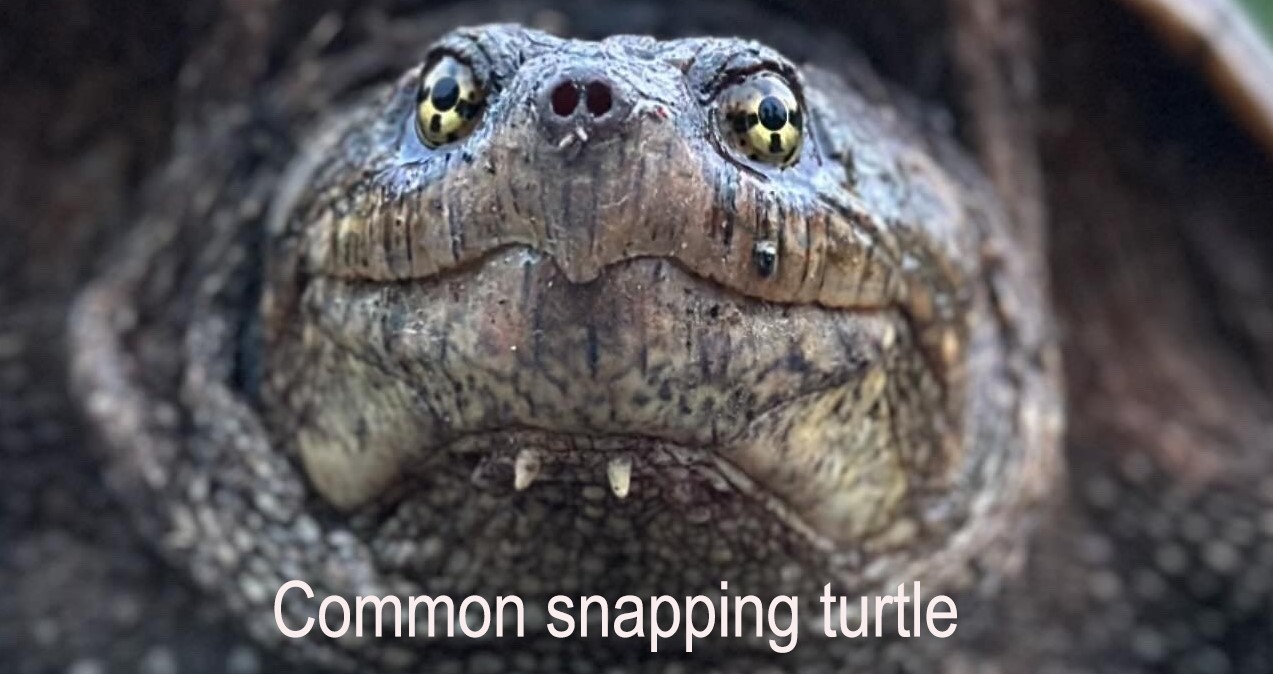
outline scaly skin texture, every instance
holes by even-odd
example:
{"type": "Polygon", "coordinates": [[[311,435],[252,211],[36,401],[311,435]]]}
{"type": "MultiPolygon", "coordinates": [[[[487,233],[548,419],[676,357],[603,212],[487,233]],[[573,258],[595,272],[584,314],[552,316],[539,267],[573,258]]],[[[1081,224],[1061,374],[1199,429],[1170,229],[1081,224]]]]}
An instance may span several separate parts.
{"type": "MultiPolygon", "coordinates": [[[[1243,178],[1198,186],[1167,171],[1142,179],[1206,192],[1208,198],[1172,211],[1104,152],[1110,137],[1137,148],[1136,124],[1101,107],[1105,89],[1066,90],[1076,60],[1050,61],[1061,45],[1085,45],[1084,24],[1049,15],[1041,51],[1018,15],[1030,2],[965,3],[876,5],[884,36],[953,28],[957,79],[930,67],[919,38],[901,55],[871,27],[852,34],[895,83],[884,84],[842,38],[730,5],[634,11],[625,31],[757,35],[783,52],[733,40],[567,42],[509,26],[447,33],[452,26],[511,19],[595,38],[613,30],[567,1],[562,15],[495,3],[358,21],[330,45],[332,23],[309,23],[305,40],[270,44],[268,4],[221,25],[191,71],[172,162],[151,182],[130,235],[121,235],[76,304],[69,332],[75,395],[91,426],[101,463],[69,462],[46,474],[36,448],[69,443],[63,390],[18,401],[2,445],[20,459],[8,497],[21,504],[37,474],[85,475],[84,503],[70,509],[59,485],[33,515],[18,507],[18,555],[0,557],[25,588],[0,616],[0,653],[26,671],[90,670],[100,662],[147,671],[315,671],[1151,671],[1268,671],[1268,529],[1259,494],[1267,446],[1258,391],[1205,336],[1171,345],[1157,324],[1207,330],[1178,311],[1189,286],[1104,280],[1130,254],[1141,271],[1171,270],[1170,256],[1135,258],[1137,227],[1201,211],[1195,222],[1236,222],[1227,208],[1267,213],[1268,198],[1241,186],[1268,167],[1243,152],[1217,153],[1208,166],[1243,178]],[[724,579],[734,592],[805,597],[800,646],[777,656],[760,640],[703,640],[691,656],[668,644],[652,657],[645,641],[546,639],[538,607],[553,593],[715,594],[724,579]],[[272,621],[273,590],[299,576],[320,594],[518,594],[527,600],[529,636],[519,640],[283,640],[272,621]],[[780,71],[798,85],[813,121],[801,162],[784,172],[752,166],[719,143],[712,104],[738,61],[780,71]],[[825,582],[844,594],[874,593],[915,578],[956,598],[962,620],[953,639],[823,640],[814,599],[825,582]],[[476,133],[460,145],[433,152],[413,142],[410,114],[420,65],[436,41],[480,63],[499,86],[476,133]],[[580,142],[534,113],[538,87],[580,67],[611,77],[625,124],[580,142]],[[1065,326],[1081,334],[1067,361],[1076,421],[1065,474],[1058,468],[1059,374],[1044,265],[1050,258],[1065,326]],[[1059,97],[1090,122],[1036,129],[1035,111],[1059,97]],[[111,523],[98,537],[41,528],[39,523],[92,517],[111,523]],[[57,586],[104,594],[87,614],[51,600],[57,586]],[[630,494],[619,500],[606,483],[614,459],[632,462],[630,494]],[[515,490],[516,456],[531,448],[540,462],[536,481],[515,490]],[[1135,315],[1146,325],[1120,353],[1115,325],[1135,315]],[[762,241],[777,243],[777,266],[763,272],[753,252],[762,241]],[[910,95],[948,99],[956,126],[910,95]],[[1005,79],[986,65],[1005,52],[1021,70],[1005,79]],[[80,634],[141,633],[100,646],[80,634]],[[114,502],[127,508],[135,535],[111,515],[114,502]],[[200,588],[201,610],[188,612],[187,584],[200,588]],[[1061,227],[1045,249],[1044,212],[1061,227]],[[1144,386],[1143,372],[1158,373],[1162,395],[1144,386]],[[1179,377],[1206,394],[1177,396],[1179,377]],[[113,489],[110,501],[92,486],[100,474],[113,489]],[[237,68],[215,68],[232,51],[237,68]]],[[[31,357],[59,323],[25,311],[0,353],[31,357]]],[[[313,615],[317,601],[287,604],[289,623],[313,615]]],[[[1143,35],[1105,38],[1144,51],[1143,35]]]]}
{"type": "MultiPolygon", "coordinates": [[[[511,25],[450,32],[411,60],[449,52],[470,65],[489,91],[486,113],[471,138],[431,151],[413,132],[419,65],[334,114],[316,114],[293,159],[279,152],[277,175],[237,175],[248,195],[197,191],[186,205],[208,208],[144,223],[121,264],[85,292],[72,320],[73,371],[87,411],[107,440],[108,460],[169,555],[209,589],[231,588],[224,600],[260,641],[281,642],[269,603],[284,580],[301,578],[327,595],[515,593],[538,608],[556,593],[716,595],[723,580],[748,593],[801,595],[808,617],[824,584],[851,596],[921,579],[934,592],[970,591],[987,568],[1010,574],[1036,502],[1052,479],[1060,420],[1054,359],[1039,338],[1047,321],[1036,280],[991,256],[1014,247],[995,197],[950,143],[885,114],[882,101],[863,98],[870,74],[800,68],[759,44],[725,39],[565,41],[511,25]],[[798,163],[781,170],[748,161],[725,141],[714,100],[741,77],[760,70],[784,75],[807,107],[807,141],[798,163]],[[613,91],[609,126],[560,119],[548,99],[562,77],[605,79],[613,91]],[[630,495],[607,496],[605,474],[614,460],[631,466],[630,495]],[[193,303],[169,292],[186,284],[168,275],[197,280],[193,303]],[[245,522],[253,532],[245,549],[235,539],[245,522]]],[[[414,668],[431,655],[472,645],[421,641],[369,648],[350,640],[303,639],[287,645],[310,661],[347,668],[414,668]]],[[[533,658],[556,650],[594,662],[647,649],[645,643],[554,641],[533,614],[526,639],[501,648],[533,658]]],[[[809,629],[792,662],[826,667],[860,646],[809,629]]],[[[693,653],[726,666],[764,656],[764,643],[711,641],[693,653]]],[[[286,615],[298,625],[315,612],[315,602],[290,602],[286,615]]]]}

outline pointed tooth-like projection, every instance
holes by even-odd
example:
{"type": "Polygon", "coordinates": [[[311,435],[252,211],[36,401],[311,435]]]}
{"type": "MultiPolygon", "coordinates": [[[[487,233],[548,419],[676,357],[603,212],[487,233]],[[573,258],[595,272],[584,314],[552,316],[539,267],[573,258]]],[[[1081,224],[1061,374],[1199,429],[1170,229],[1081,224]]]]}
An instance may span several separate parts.
{"type": "Polygon", "coordinates": [[[538,477],[541,467],[541,460],[539,452],[533,449],[522,449],[517,454],[514,465],[514,485],[516,490],[521,491],[529,487],[538,477]]]}
{"type": "Polygon", "coordinates": [[[612,490],[615,495],[621,499],[626,498],[630,490],[631,474],[631,458],[624,456],[611,459],[607,466],[607,476],[612,490]]]}

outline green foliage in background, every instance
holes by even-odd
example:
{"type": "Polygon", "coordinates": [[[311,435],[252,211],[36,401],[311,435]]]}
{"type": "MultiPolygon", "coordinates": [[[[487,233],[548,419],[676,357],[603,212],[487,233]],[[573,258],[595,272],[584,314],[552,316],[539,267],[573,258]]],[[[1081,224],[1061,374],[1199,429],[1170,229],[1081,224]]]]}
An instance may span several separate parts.
{"type": "Polygon", "coordinates": [[[1243,2],[1265,29],[1266,36],[1273,40],[1273,0],[1242,0],[1243,2]]]}

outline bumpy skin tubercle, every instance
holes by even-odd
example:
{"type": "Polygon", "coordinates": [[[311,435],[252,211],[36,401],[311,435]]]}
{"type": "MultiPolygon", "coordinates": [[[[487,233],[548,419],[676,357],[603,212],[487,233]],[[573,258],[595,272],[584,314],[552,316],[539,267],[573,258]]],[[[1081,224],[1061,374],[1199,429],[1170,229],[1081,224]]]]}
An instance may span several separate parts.
{"type": "MultiPolygon", "coordinates": [[[[298,136],[296,151],[269,152],[237,188],[195,194],[178,216],[144,222],[125,259],[83,294],[73,321],[74,368],[86,410],[107,440],[107,460],[165,554],[224,601],[262,643],[281,642],[269,605],[283,581],[302,577],[321,594],[518,594],[534,607],[556,593],[715,595],[722,580],[755,595],[799,594],[814,617],[823,583],[845,594],[892,590],[900,580],[923,580],[933,592],[994,593],[977,582],[988,569],[1009,578],[1054,475],[1060,419],[1055,355],[1043,339],[1049,320],[1038,279],[996,252],[1014,248],[1002,210],[971,164],[948,142],[925,135],[833,72],[792,63],[770,48],[742,40],[618,37],[599,42],[565,40],[508,24],[457,30],[397,67],[404,74],[338,106],[305,108],[312,131],[298,136]],[[802,147],[788,167],[754,161],[731,145],[716,108],[723,91],[762,70],[782,78],[803,103],[802,147]],[[439,53],[466,63],[486,89],[480,122],[450,143],[422,143],[416,121],[421,72],[439,53]],[[572,110],[552,96],[563,85],[586,93],[572,110]],[[607,90],[608,106],[586,98],[595,85],[607,90]]],[[[350,671],[412,669],[433,658],[467,657],[494,644],[422,639],[385,644],[316,638],[286,643],[301,661],[350,671]]],[[[646,650],[646,644],[548,639],[532,614],[526,639],[498,645],[545,668],[564,654],[600,664],[646,650]]],[[[825,641],[806,628],[807,642],[781,662],[814,670],[886,645],[825,641]]],[[[695,656],[740,665],[768,657],[765,642],[720,641],[696,647],[695,656]]],[[[317,604],[288,604],[288,621],[302,624],[317,604]]]]}

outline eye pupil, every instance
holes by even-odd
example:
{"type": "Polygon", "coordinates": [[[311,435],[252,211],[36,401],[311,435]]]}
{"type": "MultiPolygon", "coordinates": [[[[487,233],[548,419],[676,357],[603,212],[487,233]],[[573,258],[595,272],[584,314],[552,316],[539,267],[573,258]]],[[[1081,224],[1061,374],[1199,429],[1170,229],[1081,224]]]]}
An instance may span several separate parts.
{"type": "Polygon", "coordinates": [[[771,131],[777,131],[783,128],[787,122],[788,114],[786,106],[777,98],[773,96],[766,96],[760,103],[758,109],[759,121],[765,128],[771,131]]]}
{"type": "Polygon", "coordinates": [[[441,112],[445,112],[450,110],[458,103],[460,91],[458,83],[453,77],[447,76],[439,79],[433,86],[431,99],[434,107],[441,112]]]}

